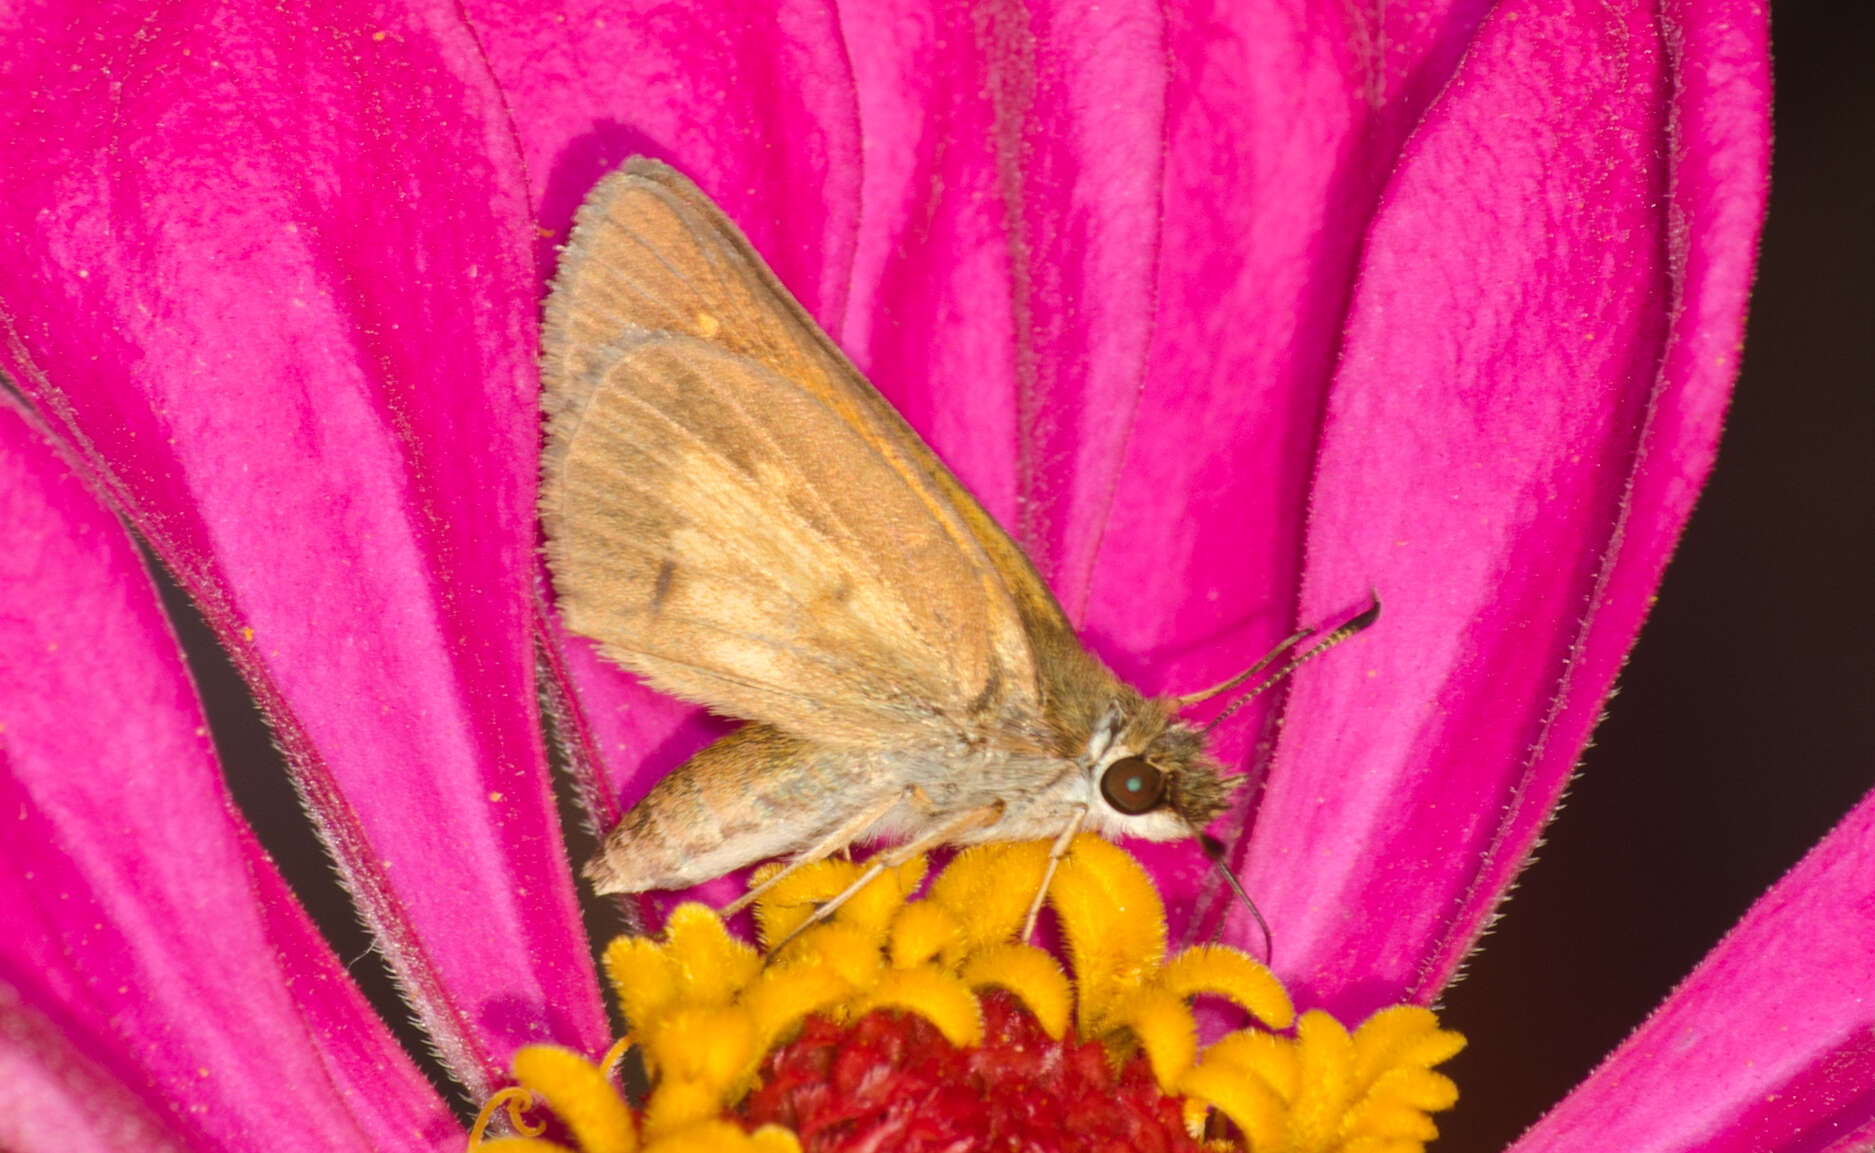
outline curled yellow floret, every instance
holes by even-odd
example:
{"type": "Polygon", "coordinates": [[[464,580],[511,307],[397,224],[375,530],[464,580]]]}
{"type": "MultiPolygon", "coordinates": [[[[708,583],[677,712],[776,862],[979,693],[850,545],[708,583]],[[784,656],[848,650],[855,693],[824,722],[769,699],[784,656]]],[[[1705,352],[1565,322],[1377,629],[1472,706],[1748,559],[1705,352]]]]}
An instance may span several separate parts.
{"type": "Polygon", "coordinates": [[[1380,1011],[1352,1032],[1318,1009],[1297,1016],[1287,991],[1264,965],[1236,949],[1202,945],[1168,957],[1163,903],[1144,871],[1126,851],[1085,834],[1073,841],[1046,894],[1071,968],[1020,938],[1047,871],[1051,846],[1046,842],[976,847],[958,854],[917,900],[927,867],[922,857],[880,871],[843,859],[757,873],[756,883],[776,880],[755,902],[754,915],[766,953],[735,939],[712,909],[690,904],[673,911],[661,940],[619,938],[603,957],[652,1089],[635,1109],[616,1085],[611,1054],[599,1062],[550,1046],[526,1046],[513,1061],[518,1086],[489,1099],[470,1142],[488,1153],[564,1153],[523,1116],[531,1108],[549,1109],[581,1153],[677,1153],[687,1150],[799,1153],[795,1135],[771,1125],[750,1134],[727,1116],[759,1081],[765,1058],[817,1014],[842,1022],[881,1009],[923,1016],[952,1046],[975,1047],[984,1035],[979,990],[1002,989],[1026,1007],[1049,1038],[1099,1041],[1119,1060],[1139,1053],[1163,1092],[1183,1099],[1184,1119],[1194,1135],[1210,1132],[1213,1114],[1229,1121],[1245,1148],[1293,1153],[1412,1153],[1437,1134],[1429,1115],[1452,1106],[1458,1090],[1434,1069],[1465,1044],[1427,1009],[1405,1005],[1380,1011]],[[1252,1025],[1202,1047],[1192,1005],[1200,997],[1221,998],[1246,1012],[1252,1025]],[[505,1109],[515,1135],[481,1140],[489,1121],[505,1109]]]}
{"type": "Polygon", "coordinates": [[[1066,1033],[1073,1007],[1073,989],[1067,977],[1053,957],[1037,947],[1013,942],[989,946],[972,955],[962,968],[960,976],[971,989],[998,987],[1018,997],[1051,1039],[1060,1040],[1066,1033]]]}
{"type": "Polygon", "coordinates": [[[964,1048],[978,1044],[982,1036],[981,1012],[975,994],[957,977],[930,965],[913,969],[894,970],[884,975],[874,988],[853,1006],[854,1014],[860,1014],[879,1008],[892,1008],[916,1013],[933,1023],[951,1044],[964,1048]]]}
{"type": "Polygon", "coordinates": [[[771,968],[748,987],[739,1002],[750,1016],[763,1053],[772,1048],[809,1016],[834,1010],[849,1000],[856,987],[831,967],[820,965],[798,965],[784,968],[771,968]]]}
{"type": "Polygon", "coordinates": [[[962,921],[945,907],[928,899],[905,905],[898,911],[891,924],[888,948],[890,963],[897,968],[911,968],[938,959],[953,965],[967,948],[962,921]]]}
{"type": "Polygon", "coordinates": [[[592,1153],[633,1153],[638,1147],[636,1124],[628,1107],[618,1096],[601,1070],[577,1053],[547,1045],[528,1045],[519,1050],[513,1060],[513,1072],[521,1086],[539,1096],[567,1126],[582,1150],[592,1153]]]}
{"type": "Polygon", "coordinates": [[[1238,950],[1214,946],[1199,946],[1185,951],[1170,961],[1159,975],[1158,983],[1181,999],[1208,993],[1230,1000],[1272,1029],[1288,1029],[1295,1020],[1294,1008],[1284,987],[1267,968],[1238,950]]]}

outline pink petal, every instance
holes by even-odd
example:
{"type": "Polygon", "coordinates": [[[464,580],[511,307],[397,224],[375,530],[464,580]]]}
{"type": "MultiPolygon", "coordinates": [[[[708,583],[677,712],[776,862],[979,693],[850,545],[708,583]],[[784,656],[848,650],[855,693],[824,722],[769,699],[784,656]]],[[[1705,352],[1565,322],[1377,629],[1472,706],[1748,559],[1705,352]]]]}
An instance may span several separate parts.
{"type": "MultiPolygon", "coordinates": [[[[557,5],[545,19],[540,5],[475,0],[464,9],[501,87],[527,164],[538,219],[561,240],[577,205],[600,177],[633,154],[665,158],[697,181],[747,233],[799,300],[836,334],[846,298],[859,210],[858,131],[851,76],[832,10],[816,3],[784,3],[760,14],[725,6],[591,3],[557,5]]],[[[543,610],[539,629],[551,656],[547,669],[558,722],[595,825],[608,827],[662,775],[724,729],[695,707],[653,693],[594,655],[588,642],[564,635],[543,610]]],[[[543,276],[552,274],[553,251],[540,249],[543,276]]]]}
{"type": "MultiPolygon", "coordinates": [[[[825,322],[837,320],[844,306],[858,212],[858,132],[850,72],[833,13],[826,4],[794,0],[763,7],[584,0],[545,4],[508,0],[470,0],[461,7],[504,97],[523,154],[539,221],[562,240],[575,209],[598,180],[629,157],[642,154],[672,162],[703,187],[745,231],[804,305],[825,322]]],[[[551,273],[552,249],[542,245],[543,273],[551,273]]]]}
{"type": "Polygon", "coordinates": [[[1021,35],[1015,16],[980,21],[962,6],[945,7],[908,2],[847,5],[839,14],[853,68],[863,141],[863,209],[847,310],[839,331],[850,356],[1005,528],[1020,531],[1017,513],[1026,449],[1019,396],[1034,381],[1021,379],[1017,354],[1022,303],[1010,237],[1022,220],[1019,152],[1025,77],[1007,42],[1021,35]]]}
{"type": "Polygon", "coordinates": [[[155,1125],[153,1137],[197,1148],[305,1150],[454,1147],[463,1137],[449,1112],[382,1026],[287,890],[232,806],[178,647],[131,540],[13,405],[0,403],[0,581],[9,590],[0,624],[0,807],[10,827],[0,842],[0,1059],[51,1096],[16,1099],[0,1121],[0,1144],[25,1150],[113,1147],[155,1125]]]}
{"type": "MultiPolygon", "coordinates": [[[[1092,642],[1117,669],[1150,692],[1190,692],[1241,671],[1293,628],[1303,525],[1322,409],[1366,230],[1407,135],[1450,74],[1485,8],[1477,2],[1347,5],[1258,2],[1182,11],[1169,17],[1163,237],[1155,280],[1140,293],[1140,308],[1157,308],[1142,393],[1091,582],[1085,621],[1092,642]]],[[[1151,863],[1169,900],[1176,939],[1200,930],[1214,878],[1190,846],[1137,847],[1151,863]]],[[[1245,767],[1264,728],[1254,709],[1218,731],[1213,748],[1227,766],[1245,767]]],[[[1226,826],[1241,829],[1253,794],[1246,789],[1226,826]]]]}
{"type": "Polygon", "coordinates": [[[842,12],[866,145],[864,214],[846,327],[847,347],[875,382],[1029,553],[1071,614],[1078,620],[1142,380],[1153,320],[1153,275],[1159,252],[1165,132],[1166,34],[1158,4],[1126,2],[976,9],[915,4],[854,5],[842,12]]]}
{"type": "Polygon", "coordinates": [[[1651,5],[1590,6],[1538,0],[1496,9],[1406,153],[1370,237],[1323,433],[1309,524],[1305,620],[1358,604],[1371,581],[1388,602],[1379,630],[1299,679],[1246,871],[1278,934],[1278,966],[1306,992],[1354,1016],[1401,995],[1429,999],[1446,983],[1528,854],[1586,739],[1711,460],[1733,369],[1765,190],[1767,69],[1762,12],[1741,3],[1661,28],[1651,5]]]}
{"type": "MultiPolygon", "coordinates": [[[[1368,223],[1406,137],[1451,71],[1482,13],[1479,3],[1411,3],[1380,6],[1260,2],[1182,13],[1170,26],[1164,242],[1153,286],[1157,311],[1143,396],[1093,583],[1087,622],[1117,665],[1154,691],[1191,691],[1240,671],[1292,629],[1304,515],[1321,412],[1368,223]]],[[[1241,758],[1242,736],[1225,749],[1241,758]]],[[[1221,737],[1254,730],[1233,725],[1221,737]]]]}
{"type": "MultiPolygon", "coordinates": [[[[8,981],[0,977],[0,1085],[7,1086],[10,1102],[24,1102],[26,1106],[0,1110],[0,1147],[20,1153],[180,1153],[189,1146],[125,1086],[82,1050],[70,1025],[53,1021],[21,1000],[8,981]]],[[[93,1044],[94,1051],[108,1051],[107,1045],[93,1044]]]]}
{"type": "Polygon", "coordinates": [[[159,10],[44,4],[21,16],[6,84],[0,225],[10,257],[0,275],[0,303],[9,329],[5,365],[195,596],[271,716],[340,867],[445,1061],[477,1093],[520,1043],[546,1038],[596,1051],[608,1036],[558,827],[537,727],[531,628],[536,441],[535,298],[522,171],[475,45],[442,3],[402,17],[359,6],[322,7],[317,25],[260,6],[176,5],[159,10]]]}
{"type": "Polygon", "coordinates": [[[1757,1153],[1865,1149],[1875,1132],[1875,926],[1875,792],[1871,794],[1799,864],[1761,899],[1640,1029],[1513,1147],[1520,1153],[1583,1149],[1757,1153]]]}

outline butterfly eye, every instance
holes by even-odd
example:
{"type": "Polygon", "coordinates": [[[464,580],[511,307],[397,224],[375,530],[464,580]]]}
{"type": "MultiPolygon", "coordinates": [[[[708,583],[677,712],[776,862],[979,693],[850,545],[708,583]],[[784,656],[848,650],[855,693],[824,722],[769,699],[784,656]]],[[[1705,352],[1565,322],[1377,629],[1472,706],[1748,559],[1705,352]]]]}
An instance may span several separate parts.
{"type": "Polygon", "coordinates": [[[1129,756],[1116,761],[1106,769],[1101,778],[1100,790],[1107,803],[1120,812],[1131,815],[1141,814],[1157,806],[1164,795],[1165,779],[1163,774],[1140,756],[1129,756]]]}

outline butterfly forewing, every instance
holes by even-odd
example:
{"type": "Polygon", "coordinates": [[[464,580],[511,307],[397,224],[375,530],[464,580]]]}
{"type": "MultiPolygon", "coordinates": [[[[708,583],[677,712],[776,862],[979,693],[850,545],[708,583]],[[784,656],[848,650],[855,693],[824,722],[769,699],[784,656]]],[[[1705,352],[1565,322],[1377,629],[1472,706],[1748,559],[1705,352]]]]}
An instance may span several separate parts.
{"type": "Polygon", "coordinates": [[[557,591],[570,628],[599,640],[607,654],[669,692],[818,740],[865,744],[893,731],[1014,744],[1036,739],[1045,691],[1036,656],[1073,637],[1053,600],[1015,546],[772,279],[733,227],[685,180],[659,165],[636,161],[603,184],[583,209],[549,304],[544,362],[550,420],[543,483],[543,514],[557,591]]]}

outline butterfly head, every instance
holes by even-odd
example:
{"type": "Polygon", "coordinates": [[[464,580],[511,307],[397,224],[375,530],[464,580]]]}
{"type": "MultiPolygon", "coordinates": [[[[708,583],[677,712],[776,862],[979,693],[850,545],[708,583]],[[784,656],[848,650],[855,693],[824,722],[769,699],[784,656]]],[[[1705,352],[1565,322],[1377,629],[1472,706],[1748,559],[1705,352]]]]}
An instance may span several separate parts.
{"type": "Polygon", "coordinates": [[[1094,798],[1090,815],[1103,831],[1150,840],[1170,840],[1193,836],[1223,812],[1231,790],[1220,769],[1205,753],[1203,732],[1173,717],[1165,701],[1143,700],[1128,715],[1117,707],[1111,710],[1090,739],[1086,760],[1094,798]]]}

